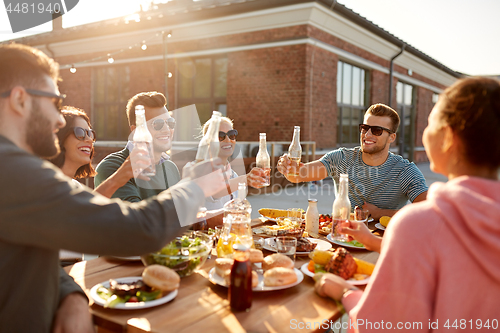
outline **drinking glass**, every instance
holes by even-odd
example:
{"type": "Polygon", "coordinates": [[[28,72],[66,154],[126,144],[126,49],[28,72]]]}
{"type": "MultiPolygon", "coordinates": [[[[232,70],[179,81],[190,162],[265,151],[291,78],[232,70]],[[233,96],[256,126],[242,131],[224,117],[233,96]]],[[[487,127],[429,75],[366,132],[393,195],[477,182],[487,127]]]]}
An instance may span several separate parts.
{"type": "Polygon", "coordinates": [[[344,242],[348,242],[350,237],[346,234],[342,233],[339,232],[339,228],[349,226],[349,221],[345,219],[339,218],[333,218],[332,223],[332,239],[335,241],[344,242]]]}
{"type": "Polygon", "coordinates": [[[276,238],[276,245],[277,253],[279,253],[283,254],[287,256],[295,262],[296,249],[297,245],[297,240],[295,237],[287,236],[279,236],[277,237],[276,238]]]}
{"type": "Polygon", "coordinates": [[[354,215],[354,220],[360,222],[364,222],[367,227],[368,227],[369,210],[365,209],[360,209],[358,213],[355,212],[354,215]]]}

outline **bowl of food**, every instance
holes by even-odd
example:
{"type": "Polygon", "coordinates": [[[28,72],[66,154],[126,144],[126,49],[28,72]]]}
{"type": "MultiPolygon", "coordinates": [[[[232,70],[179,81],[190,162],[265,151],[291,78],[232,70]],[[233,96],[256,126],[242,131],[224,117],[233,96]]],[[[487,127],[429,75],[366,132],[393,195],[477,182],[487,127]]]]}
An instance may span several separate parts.
{"type": "Polygon", "coordinates": [[[174,270],[182,277],[191,275],[195,270],[203,265],[211,251],[213,242],[211,238],[207,234],[197,231],[190,231],[178,237],[166,245],[160,251],[141,256],[142,262],[147,266],[157,264],[165,266],[174,270]]]}

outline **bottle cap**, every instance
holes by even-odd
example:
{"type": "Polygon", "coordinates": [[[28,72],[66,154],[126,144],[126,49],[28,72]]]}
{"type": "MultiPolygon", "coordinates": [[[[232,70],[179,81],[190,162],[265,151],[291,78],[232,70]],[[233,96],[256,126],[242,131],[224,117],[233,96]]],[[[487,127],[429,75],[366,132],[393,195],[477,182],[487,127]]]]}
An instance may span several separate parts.
{"type": "Polygon", "coordinates": [[[135,114],[138,115],[145,114],[145,110],[143,105],[136,105],[135,108],[135,114]]]}
{"type": "Polygon", "coordinates": [[[316,199],[308,199],[308,202],[318,202],[318,200],[316,199]]]}

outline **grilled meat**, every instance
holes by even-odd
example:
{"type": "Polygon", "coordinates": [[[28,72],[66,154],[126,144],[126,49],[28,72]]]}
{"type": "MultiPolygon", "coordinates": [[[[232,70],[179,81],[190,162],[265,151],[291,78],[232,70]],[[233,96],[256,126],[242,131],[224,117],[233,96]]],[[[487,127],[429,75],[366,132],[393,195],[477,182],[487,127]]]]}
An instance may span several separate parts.
{"type": "Polygon", "coordinates": [[[303,237],[298,239],[297,240],[297,244],[296,251],[299,252],[309,252],[314,250],[317,245],[317,244],[311,242],[309,239],[303,237]]]}
{"type": "Polygon", "coordinates": [[[347,280],[355,274],[357,269],[357,265],[352,256],[345,248],[339,247],[335,251],[333,256],[325,266],[326,271],[337,275],[347,280]]]}
{"type": "Polygon", "coordinates": [[[123,297],[127,295],[133,296],[136,295],[137,290],[138,291],[149,291],[151,288],[144,284],[143,280],[139,280],[134,282],[126,283],[122,283],[112,279],[109,280],[110,284],[109,290],[114,294],[118,296],[123,297]]]}

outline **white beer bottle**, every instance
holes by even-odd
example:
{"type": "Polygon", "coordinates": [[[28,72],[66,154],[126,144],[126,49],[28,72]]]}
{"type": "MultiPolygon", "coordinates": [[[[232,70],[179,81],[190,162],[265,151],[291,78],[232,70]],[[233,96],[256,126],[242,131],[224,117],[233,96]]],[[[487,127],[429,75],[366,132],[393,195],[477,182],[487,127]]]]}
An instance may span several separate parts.
{"type": "Polygon", "coordinates": [[[200,141],[196,157],[196,162],[200,162],[206,160],[218,157],[220,147],[219,142],[219,129],[220,123],[221,113],[217,111],[213,111],[213,112],[208,129],[200,141]]]}
{"type": "Polygon", "coordinates": [[[339,189],[332,208],[332,236],[333,240],[344,242],[348,242],[348,236],[344,234],[338,233],[338,228],[346,225],[350,217],[351,204],[349,199],[348,192],[348,174],[341,174],[339,182],[339,189]]]}
{"type": "Polygon", "coordinates": [[[291,144],[288,151],[288,158],[292,161],[291,167],[288,174],[289,177],[299,177],[299,170],[302,153],[302,149],[300,143],[300,126],[294,126],[294,130],[293,137],[291,144]]]}
{"type": "Polygon", "coordinates": [[[256,157],[256,167],[259,168],[263,169],[265,172],[265,176],[266,182],[262,185],[266,186],[270,186],[270,157],[267,150],[266,139],[266,133],[260,133],[259,138],[260,138],[259,145],[259,150],[256,157]]]}
{"type": "Polygon", "coordinates": [[[148,159],[150,163],[148,167],[139,170],[139,173],[145,176],[150,177],[155,176],[156,171],[155,166],[153,151],[153,140],[152,136],[147,127],[146,119],[145,114],[145,110],[143,105],[138,105],[135,107],[136,123],[136,128],[133,137],[133,143],[135,147],[148,152],[148,159]]]}

